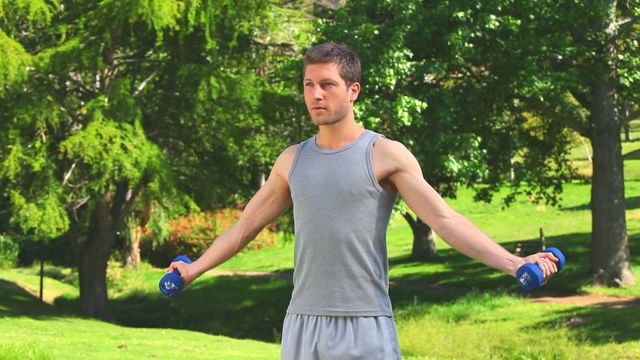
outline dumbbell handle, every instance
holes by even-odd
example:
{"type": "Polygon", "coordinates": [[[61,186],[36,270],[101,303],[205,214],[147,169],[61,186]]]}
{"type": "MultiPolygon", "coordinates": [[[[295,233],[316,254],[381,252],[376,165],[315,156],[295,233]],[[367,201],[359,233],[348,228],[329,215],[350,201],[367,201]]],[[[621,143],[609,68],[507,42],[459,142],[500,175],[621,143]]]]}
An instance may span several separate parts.
{"type": "MultiPolygon", "coordinates": [[[[173,271],[166,274],[162,277],[159,283],[159,287],[161,292],[165,295],[171,297],[175,297],[182,291],[184,287],[184,283],[182,279],[178,270],[174,269],[173,271]]],[[[182,261],[191,265],[192,261],[186,256],[181,255],[172,260],[172,262],[182,261]]]]}
{"type": "MultiPolygon", "coordinates": [[[[528,264],[523,265],[516,271],[516,278],[519,284],[524,290],[529,291],[533,290],[543,285],[544,285],[544,276],[542,271],[538,265],[528,263],[528,264]]],[[[558,271],[562,270],[564,268],[566,260],[564,255],[558,248],[550,247],[543,251],[546,252],[550,252],[559,260],[556,264],[558,271]]]]}

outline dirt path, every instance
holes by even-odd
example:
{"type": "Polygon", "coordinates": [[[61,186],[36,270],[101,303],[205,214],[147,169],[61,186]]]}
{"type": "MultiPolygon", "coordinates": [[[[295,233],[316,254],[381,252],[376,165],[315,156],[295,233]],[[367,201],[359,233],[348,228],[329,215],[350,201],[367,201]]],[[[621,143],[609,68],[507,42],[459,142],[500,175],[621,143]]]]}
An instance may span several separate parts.
{"type": "Polygon", "coordinates": [[[240,276],[257,277],[274,278],[288,280],[292,279],[293,271],[291,270],[275,272],[267,272],[245,271],[227,270],[217,269],[213,269],[205,273],[212,276],[240,276]]]}
{"type": "MultiPolygon", "coordinates": [[[[581,306],[602,306],[616,308],[640,307],[640,297],[631,297],[591,294],[578,295],[562,293],[544,292],[538,291],[528,298],[531,302],[538,303],[567,304],[571,304],[581,306]]],[[[292,271],[271,272],[240,271],[215,269],[206,273],[212,276],[243,276],[273,278],[288,280],[292,279],[292,271]]],[[[400,286],[414,288],[421,288],[449,290],[457,291],[466,290],[466,288],[458,287],[451,287],[434,284],[430,284],[423,281],[390,280],[390,286],[400,286]]]]}
{"type": "MultiPolygon", "coordinates": [[[[39,287],[35,288],[25,283],[19,281],[6,279],[2,278],[2,280],[10,282],[21,288],[32,295],[32,296],[39,299],[39,294],[40,290],[39,287]]],[[[48,289],[45,285],[45,289],[43,289],[43,302],[44,302],[50,305],[54,305],[54,301],[58,296],[62,295],[62,291],[52,290],[54,289],[48,289]]]]}
{"type": "Polygon", "coordinates": [[[550,294],[545,296],[538,296],[530,298],[530,301],[537,303],[569,304],[584,306],[601,306],[617,308],[640,307],[640,297],[628,297],[605,295],[596,294],[574,295],[554,295],[550,294]]]}

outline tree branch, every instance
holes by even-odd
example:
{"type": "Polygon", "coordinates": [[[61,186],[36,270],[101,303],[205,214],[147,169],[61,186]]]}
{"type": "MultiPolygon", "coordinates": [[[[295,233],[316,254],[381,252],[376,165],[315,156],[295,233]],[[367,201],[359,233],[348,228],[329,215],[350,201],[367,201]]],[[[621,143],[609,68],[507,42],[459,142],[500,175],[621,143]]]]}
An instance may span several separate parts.
{"type": "Polygon", "coordinates": [[[66,185],[67,185],[68,180],[76,166],[77,163],[74,162],[71,167],[65,174],[63,178],[63,186],[66,185]]]}
{"type": "Polygon", "coordinates": [[[632,27],[635,23],[636,24],[638,19],[634,17],[628,17],[626,18],[622,18],[620,19],[615,23],[616,27],[620,27],[624,25],[628,27],[632,27]]]}
{"type": "Polygon", "coordinates": [[[91,197],[90,196],[86,196],[86,197],[79,199],[76,203],[72,208],[73,212],[74,211],[81,207],[89,201],[91,197]]]}
{"type": "Polygon", "coordinates": [[[586,109],[590,109],[591,107],[591,103],[586,95],[573,90],[569,91],[573,97],[580,105],[586,109]]]}
{"type": "Polygon", "coordinates": [[[582,136],[590,138],[590,133],[588,125],[588,119],[577,109],[575,109],[575,105],[569,104],[565,99],[560,99],[560,105],[555,107],[548,104],[548,102],[532,97],[518,97],[521,101],[529,106],[534,110],[536,110],[541,114],[555,120],[576,131],[582,136]]]}
{"type": "Polygon", "coordinates": [[[114,223],[116,229],[120,228],[124,223],[127,215],[133,206],[137,197],[142,190],[148,183],[148,177],[145,173],[138,183],[135,188],[126,195],[128,198],[120,208],[118,212],[118,215],[114,223]]]}
{"type": "Polygon", "coordinates": [[[623,119],[623,122],[628,122],[635,119],[640,118],[640,109],[637,109],[637,110],[629,112],[629,113],[626,117],[626,119],[623,119]]]}
{"type": "Polygon", "coordinates": [[[136,90],[133,95],[133,97],[135,97],[146,87],[147,83],[151,80],[158,74],[158,70],[155,70],[152,74],[143,81],[141,83],[136,90]]]}
{"type": "Polygon", "coordinates": [[[405,212],[401,214],[406,220],[409,224],[412,229],[416,226],[416,220],[407,212],[405,212]]]}

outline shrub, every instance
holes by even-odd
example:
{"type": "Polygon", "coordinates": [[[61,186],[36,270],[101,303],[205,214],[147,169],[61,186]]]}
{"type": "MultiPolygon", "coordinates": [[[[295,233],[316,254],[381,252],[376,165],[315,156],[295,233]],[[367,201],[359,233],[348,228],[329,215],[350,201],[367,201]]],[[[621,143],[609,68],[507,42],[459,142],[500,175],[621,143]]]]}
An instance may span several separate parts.
{"type": "MultiPolygon", "coordinates": [[[[190,257],[196,257],[200,255],[210,246],[212,242],[239,219],[242,213],[241,209],[226,208],[213,212],[200,212],[182,216],[169,222],[170,230],[168,240],[152,250],[149,258],[150,262],[159,265],[166,266],[176,255],[186,255],[190,257]]],[[[259,233],[256,237],[243,251],[254,250],[274,245],[277,239],[276,226],[272,224],[259,233]]],[[[145,238],[152,238],[155,234],[151,230],[145,229],[145,238]]]]}
{"type": "Polygon", "coordinates": [[[0,234],[0,268],[8,268],[13,267],[17,265],[18,256],[19,252],[19,247],[10,237],[5,234],[0,234]]]}

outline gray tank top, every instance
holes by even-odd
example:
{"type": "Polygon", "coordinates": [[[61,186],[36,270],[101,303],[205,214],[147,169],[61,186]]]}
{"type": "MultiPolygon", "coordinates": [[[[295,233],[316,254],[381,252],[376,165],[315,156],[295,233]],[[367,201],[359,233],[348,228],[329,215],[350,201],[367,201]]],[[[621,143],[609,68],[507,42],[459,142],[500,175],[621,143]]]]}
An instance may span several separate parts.
{"type": "Polygon", "coordinates": [[[371,150],[375,139],[382,135],[366,129],[355,141],[342,147],[331,149],[322,148],[317,145],[315,136],[299,144],[289,175],[289,183],[293,204],[295,237],[293,291],[287,312],[296,314],[338,316],[393,316],[388,291],[388,265],[386,241],[386,232],[395,197],[386,192],[376,180],[371,163],[371,150]]]}

